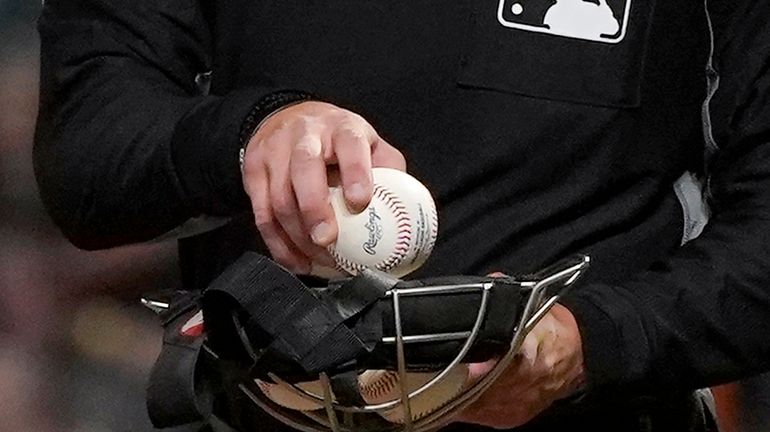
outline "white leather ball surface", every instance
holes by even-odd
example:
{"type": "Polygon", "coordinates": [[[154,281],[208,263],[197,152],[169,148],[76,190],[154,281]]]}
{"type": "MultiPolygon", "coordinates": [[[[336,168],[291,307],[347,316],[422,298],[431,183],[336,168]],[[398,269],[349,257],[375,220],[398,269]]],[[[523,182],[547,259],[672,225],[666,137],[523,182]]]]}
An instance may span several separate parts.
{"type": "Polygon", "coordinates": [[[363,212],[356,214],[351,213],[346,204],[341,187],[330,187],[331,199],[339,229],[337,241],[328,248],[340,268],[352,274],[356,274],[365,268],[371,268],[387,272],[397,277],[405,276],[418,268],[427,260],[435,244],[438,227],[438,221],[435,203],[428,189],[419,181],[407,173],[388,168],[373,168],[374,193],[371,203],[363,212]]]}

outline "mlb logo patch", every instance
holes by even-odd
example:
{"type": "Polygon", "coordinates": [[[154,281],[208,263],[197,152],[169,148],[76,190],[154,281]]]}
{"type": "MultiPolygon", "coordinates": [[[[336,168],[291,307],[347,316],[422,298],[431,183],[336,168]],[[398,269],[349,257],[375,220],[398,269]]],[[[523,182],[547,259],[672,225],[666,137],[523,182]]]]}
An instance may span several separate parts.
{"type": "Polygon", "coordinates": [[[571,38],[612,44],[621,42],[626,35],[631,5],[631,0],[500,0],[498,12],[498,20],[503,26],[533,32],[549,34],[571,38]]]}

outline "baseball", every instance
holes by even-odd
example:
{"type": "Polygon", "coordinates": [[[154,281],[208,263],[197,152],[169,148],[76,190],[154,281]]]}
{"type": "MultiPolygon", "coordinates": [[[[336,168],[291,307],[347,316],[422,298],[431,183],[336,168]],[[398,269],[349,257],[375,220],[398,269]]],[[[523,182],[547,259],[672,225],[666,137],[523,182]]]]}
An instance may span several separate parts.
{"type": "Polygon", "coordinates": [[[354,214],[348,210],[341,187],[330,187],[331,202],[334,209],[339,231],[337,241],[329,247],[330,253],[340,268],[352,274],[356,274],[365,268],[371,268],[386,272],[398,277],[405,276],[420,267],[428,258],[435,243],[438,226],[437,214],[434,201],[428,189],[420,182],[409,174],[391,168],[373,168],[374,191],[373,197],[368,207],[360,213],[354,214]]]}
{"type": "MultiPolygon", "coordinates": [[[[283,385],[267,382],[257,379],[255,382],[264,395],[277,404],[290,409],[302,411],[312,411],[324,407],[310,398],[301,396],[283,385]]],[[[323,398],[323,386],[320,381],[310,381],[296,384],[296,387],[315,396],[323,398]]]]}
{"type": "MultiPolygon", "coordinates": [[[[449,371],[445,377],[421,393],[410,399],[411,418],[416,420],[437,410],[456,397],[465,387],[468,375],[467,365],[459,364],[449,371]]],[[[358,377],[358,385],[361,396],[367,404],[377,405],[401,399],[401,383],[397,372],[388,370],[365,370],[358,377]]],[[[263,394],[278,405],[295,410],[304,411],[312,411],[322,409],[322,405],[308,398],[301,396],[282,385],[256,380],[257,385],[263,394]]],[[[407,388],[410,393],[425,385],[440,372],[409,372],[407,376],[407,388]]],[[[399,403],[393,408],[380,412],[381,416],[392,423],[404,423],[404,407],[399,403]]],[[[320,381],[313,381],[296,384],[298,388],[319,397],[323,396],[323,387],[320,381]]]]}
{"type": "MultiPolygon", "coordinates": [[[[410,399],[410,411],[412,420],[417,420],[437,410],[455,398],[464,389],[468,376],[468,367],[464,364],[459,364],[448,372],[446,376],[421,393],[410,399]]],[[[376,405],[401,399],[401,383],[397,372],[388,370],[367,370],[359,376],[359,388],[363,399],[369,404],[376,405]]],[[[407,374],[407,391],[411,393],[429,382],[440,372],[412,372],[407,374]]],[[[379,414],[391,423],[404,423],[404,406],[400,404],[379,414]]]]}

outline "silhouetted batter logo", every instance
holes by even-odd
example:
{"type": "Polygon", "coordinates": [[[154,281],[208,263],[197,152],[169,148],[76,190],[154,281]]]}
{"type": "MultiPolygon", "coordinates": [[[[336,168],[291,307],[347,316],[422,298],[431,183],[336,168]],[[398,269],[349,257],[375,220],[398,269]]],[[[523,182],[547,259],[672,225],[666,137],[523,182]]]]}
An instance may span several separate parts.
{"type": "Polygon", "coordinates": [[[619,43],[625,36],[628,23],[631,4],[631,0],[500,0],[498,12],[498,20],[504,26],[528,31],[555,35],[578,39],[609,43],[619,43]]]}

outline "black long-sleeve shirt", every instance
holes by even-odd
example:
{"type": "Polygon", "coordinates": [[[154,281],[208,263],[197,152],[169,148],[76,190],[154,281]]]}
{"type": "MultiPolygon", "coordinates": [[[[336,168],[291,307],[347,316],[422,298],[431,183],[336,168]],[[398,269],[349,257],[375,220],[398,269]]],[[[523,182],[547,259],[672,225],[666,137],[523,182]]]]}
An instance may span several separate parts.
{"type": "Polygon", "coordinates": [[[436,196],[440,217],[438,242],[431,258],[418,275],[530,271],[571,252],[588,252],[594,259],[587,283],[565,300],[580,325],[590,383],[595,387],[641,385],[653,390],[694,388],[770,370],[770,87],[770,4],[763,2],[697,1],[607,0],[619,31],[614,34],[583,34],[543,22],[551,1],[477,1],[275,0],[255,1],[135,0],[47,0],[41,19],[42,53],[41,108],[34,158],[42,196],[55,221],[76,246],[92,249],[150,240],[200,215],[232,217],[224,228],[179,241],[185,278],[190,287],[202,287],[244,249],[258,247],[238,169],[238,134],[249,109],[269,92],[298,88],[360,113],[408,158],[409,171],[426,183],[436,196]],[[720,149],[708,163],[711,220],[700,237],[679,247],[686,226],[673,184],[687,170],[703,173],[705,143],[720,149]],[[209,77],[209,92],[199,83],[209,77]],[[710,58],[715,72],[706,74],[710,58]]]}

